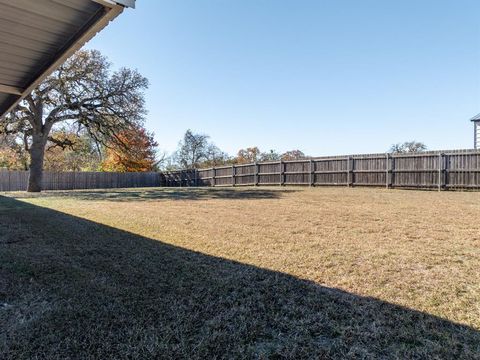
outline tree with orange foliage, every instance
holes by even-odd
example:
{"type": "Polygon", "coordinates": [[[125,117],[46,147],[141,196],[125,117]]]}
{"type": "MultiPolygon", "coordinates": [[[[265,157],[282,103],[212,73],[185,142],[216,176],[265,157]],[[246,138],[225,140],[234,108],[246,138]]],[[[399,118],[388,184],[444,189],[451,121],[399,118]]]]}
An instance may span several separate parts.
{"type": "Polygon", "coordinates": [[[236,161],[236,163],[240,164],[244,164],[256,162],[256,161],[260,160],[261,153],[258,147],[249,147],[245,149],[240,149],[237,154],[236,161]]]}
{"type": "Polygon", "coordinates": [[[136,127],[120,132],[117,136],[118,138],[116,142],[108,145],[106,149],[105,159],[102,165],[102,171],[121,172],[143,172],[154,171],[157,165],[156,156],[156,148],[158,145],[154,139],[153,134],[148,132],[144,127],[136,127]]]}
{"type": "Polygon", "coordinates": [[[0,135],[0,169],[19,170],[27,170],[29,163],[28,154],[25,149],[24,146],[18,138],[12,135],[0,135]]]}

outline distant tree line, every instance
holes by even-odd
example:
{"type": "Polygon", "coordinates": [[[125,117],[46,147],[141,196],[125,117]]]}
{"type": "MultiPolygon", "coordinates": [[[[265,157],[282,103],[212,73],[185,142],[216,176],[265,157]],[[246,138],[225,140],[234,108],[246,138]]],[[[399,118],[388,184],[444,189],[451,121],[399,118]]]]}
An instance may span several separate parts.
{"type": "Polygon", "coordinates": [[[418,153],[423,152],[427,150],[427,146],[424,143],[415,141],[408,141],[410,142],[398,143],[391,146],[390,151],[392,153],[418,153]]]}
{"type": "Polygon", "coordinates": [[[178,145],[177,150],[168,158],[163,162],[163,166],[166,170],[202,168],[206,168],[224,165],[243,164],[255,162],[268,161],[291,160],[304,159],[308,157],[301,150],[292,150],[284,153],[280,153],[274,150],[262,151],[256,146],[240,149],[235,156],[231,156],[217,147],[210,139],[208,135],[200,133],[195,133],[189,129],[185,133],[178,145]]]}
{"type": "MultiPolygon", "coordinates": [[[[206,168],[217,166],[239,164],[245,164],[257,162],[298,160],[311,158],[300,150],[296,149],[281,153],[275,150],[261,151],[258,146],[247,147],[239,150],[235,156],[231,156],[217,147],[214,143],[210,141],[210,136],[200,133],[195,133],[189,129],[185,133],[176,150],[170,157],[165,157],[162,162],[162,168],[169,170],[181,169],[206,168]]],[[[388,152],[395,153],[416,153],[426,151],[427,149],[426,145],[420,142],[415,141],[393,144],[388,152]]]]}

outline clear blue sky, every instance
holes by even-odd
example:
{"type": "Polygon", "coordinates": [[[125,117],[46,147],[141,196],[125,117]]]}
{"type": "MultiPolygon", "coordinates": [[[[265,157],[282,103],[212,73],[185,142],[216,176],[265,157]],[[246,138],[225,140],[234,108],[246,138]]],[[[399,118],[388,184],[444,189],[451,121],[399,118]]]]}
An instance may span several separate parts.
{"type": "Polygon", "coordinates": [[[263,150],[274,149],[281,151],[298,148],[310,155],[383,152],[393,143],[416,139],[425,142],[430,149],[470,148],[473,144],[473,128],[468,119],[480,111],[480,0],[167,0],[137,0],[137,10],[129,9],[87,45],[100,50],[116,65],[136,68],[149,79],[151,85],[147,94],[148,128],[154,131],[161,148],[172,152],[187,128],[209,135],[220,148],[232,154],[242,147],[257,145],[263,150]]]}

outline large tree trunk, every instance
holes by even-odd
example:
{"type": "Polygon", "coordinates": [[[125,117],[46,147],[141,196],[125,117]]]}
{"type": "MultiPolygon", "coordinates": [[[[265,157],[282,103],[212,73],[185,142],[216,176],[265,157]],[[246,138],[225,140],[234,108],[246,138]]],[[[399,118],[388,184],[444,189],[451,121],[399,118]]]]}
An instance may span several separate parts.
{"type": "Polygon", "coordinates": [[[31,157],[28,187],[27,192],[40,192],[42,188],[43,167],[44,161],[45,150],[47,139],[46,135],[40,134],[36,134],[32,136],[32,143],[30,149],[30,159],[31,157]]]}

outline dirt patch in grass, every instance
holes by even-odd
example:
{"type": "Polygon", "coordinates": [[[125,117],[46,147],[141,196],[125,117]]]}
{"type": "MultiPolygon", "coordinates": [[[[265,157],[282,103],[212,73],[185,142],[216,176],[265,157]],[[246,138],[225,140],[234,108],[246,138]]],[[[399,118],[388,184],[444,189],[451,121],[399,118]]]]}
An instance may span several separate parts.
{"type": "Polygon", "coordinates": [[[124,357],[243,358],[480,358],[480,193],[445,193],[328,188],[303,190],[297,189],[261,188],[257,194],[254,189],[160,189],[94,192],[50,193],[39,196],[16,194],[17,199],[0,197],[0,233],[10,240],[0,242],[0,353],[2,358],[65,357],[120,358],[124,357]]]}

